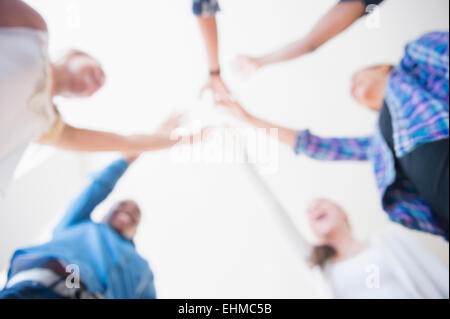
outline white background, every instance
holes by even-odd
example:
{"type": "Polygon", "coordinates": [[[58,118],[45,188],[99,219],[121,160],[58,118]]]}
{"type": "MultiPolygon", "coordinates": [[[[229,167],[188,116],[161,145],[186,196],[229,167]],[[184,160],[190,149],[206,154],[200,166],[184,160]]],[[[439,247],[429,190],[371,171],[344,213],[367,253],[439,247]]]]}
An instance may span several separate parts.
{"type": "MultiPolygon", "coordinates": [[[[278,224],[241,165],[192,163],[178,164],[171,162],[168,152],[144,155],[120,182],[114,193],[97,211],[101,216],[117,199],[134,198],[143,206],[144,218],[136,242],[139,250],[150,262],[155,273],[158,295],[162,298],[208,298],[225,297],[309,298],[320,296],[308,271],[292,249],[278,224]]],[[[223,0],[219,21],[224,79],[252,112],[275,122],[297,128],[309,128],[317,133],[330,136],[365,135],[373,131],[377,116],[355,104],[348,93],[351,75],[360,68],[379,63],[398,61],[407,42],[428,31],[449,29],[448,0],[389,0],[382,6],[380,28],[368,29],[363,18],[349,30],[313,54],[293,62],[267,68],[245,81],[234,74],[230,63],[238,53],[260,54],[303,35],[336,0],[223,0]]],[[[199,32],[188,0],[145,1],[77,0],[28,0],[46,19],[49,25],[51,53],[55,57],[72,47],[87,51],[101,61],[107,74],[106,87],[89,100],[57,100],[63,116],[71,124],[126,133],[150,131],[175,110],[191,111],[191,119],[211,123],[224,115],[213,109],[209,97],[198,102],[197,94],[207,75],[206,60],[199,32]]],[[[38,149],[25,159],[20,174],[5,200],[0,203],[0,270],[6,270],[13,249],[43,240],[70,200],[88,180],[88,172],[105,164],[117,155],[82,155],[38,149]],[[43,161],[36,162],[37,154],[46,154],[43,161]]],[[[370,163],[321,163],[294,156],[291,150],[280,147],[278,171],[264,177],[303,232],[309,236],[304,217],[307,201],[319,197],[331,198],[342,204],[349,212],[354,230],[358,237],[364,238],[389,223],[382,211],[370,163]]],[[[439,238],[420,234],[421,239],[448,264],[448,245],[439,238]]]]}

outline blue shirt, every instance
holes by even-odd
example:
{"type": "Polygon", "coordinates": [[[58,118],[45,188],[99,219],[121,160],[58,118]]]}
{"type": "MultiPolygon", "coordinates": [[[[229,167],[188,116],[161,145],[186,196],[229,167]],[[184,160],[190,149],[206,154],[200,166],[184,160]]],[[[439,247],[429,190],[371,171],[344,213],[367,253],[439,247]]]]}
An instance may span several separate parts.
{"type": "Polygon", "coordinates": [[[137,252],[133,242],[122,237],[106,223],[94,223],[90,217],[95,207],[99,204],[111,193],[120,177],[124,174],[128,167],[128,163],[122,159],[114,162],[94,177],[91,183],[70,206],[64,217],[54,231],[52,240],[44,245],[21,249],[16,251],[11,261],[11,267],[9,271],[8,278],[14,273],[15,263],[20,264],[21,260],[40,258],[54,258],[62,260],[69,264],[79,265],[81,279],[90,293],[100,293],[106,298],[117,299],[152,299],[157,298],[154,285],[153,274],[148,264],[137,252]]]}

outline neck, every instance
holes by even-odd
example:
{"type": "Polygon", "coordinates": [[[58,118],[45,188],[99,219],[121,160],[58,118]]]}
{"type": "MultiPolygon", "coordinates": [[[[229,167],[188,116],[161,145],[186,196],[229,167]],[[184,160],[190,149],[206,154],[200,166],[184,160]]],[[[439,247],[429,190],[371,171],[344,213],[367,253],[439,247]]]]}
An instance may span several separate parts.
{"type": "Polygon", "coordinates": [[[51,68],[52,74],[52,97],[56,96],[61,94],[68,89],[69,85],[69,78],[68,73],[64,66],[56,64],[52,64],[51,68]]]}
{"type": "Polygon", "coordinates": [[[361,244],[354,238],[350,232],[338,232],[331,237],[329,242],[332,242],[332,245],[336,251],[336,259],[345,259],[352,256],[357,253],[361,246],[361,244]]]}

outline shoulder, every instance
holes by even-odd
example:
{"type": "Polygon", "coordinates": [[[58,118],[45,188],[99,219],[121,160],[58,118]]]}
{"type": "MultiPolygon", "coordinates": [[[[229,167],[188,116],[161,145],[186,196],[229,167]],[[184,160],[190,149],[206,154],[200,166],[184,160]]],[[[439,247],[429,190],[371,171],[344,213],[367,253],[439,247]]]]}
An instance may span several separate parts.
{"type": "Polygon", "coordinates": [[[371,237],[370,241],[373,243],[383,243],[389,246],[399,244],[416,242],[415,238],[412,235],[409,230],[403,228],[403,226],[392,224],[381,229],[375,232],[371,237]]]}
{"type": "Polygon", "coordinates": [[[22,1],[18,0],[0,0],[0,27],[20,27],[32,29],[47,32],[48,30],[47,25],[44,19],[38,12],[22,1]]]}

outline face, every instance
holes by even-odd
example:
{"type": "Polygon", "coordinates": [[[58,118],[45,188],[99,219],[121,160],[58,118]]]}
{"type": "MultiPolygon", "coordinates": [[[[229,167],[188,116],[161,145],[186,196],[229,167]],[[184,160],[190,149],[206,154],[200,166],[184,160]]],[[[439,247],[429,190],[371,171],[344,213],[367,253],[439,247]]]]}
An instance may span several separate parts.
{"type": "Polygon", "coordinates": [[[105,79],[105,75],[99,63],[94,59],[86,54],[78,53],[69,53],[65,59],[65,65],[67,72],[68,82],[68,86],[63,94],[65,97],[77,98],[90,97],[100,89],[104,85],[105,79]]]}
{"type": "Polygon", "coordinates": [[[113,207],[109,216],[108,223],[112,228],[125,238],[131,239],[135,236],[139,224],[141,219],[141,212],[139,207],[134,201],[128,200],[117,203],[114,207],[113,207]]]}
{"type": "Polygon", "coordinates": [[[374,67],[362,70],[356,73],[352,78],[351,93],[354,99],[360,104],[368,107],[373,110],[380,110],[383,104],[384,95],[384,91],[386,87],[389,75],[392,67],[388,65],[382,65],[380,66],[374,67]]]}
{"type": "Polygon", "coordinates": [[[337,232],[349,232],[350,230],[346,213],[336,204],[328,200],[320,199],[311,203],[308,209],[308,220],[313,232],[318,238],[321,241],[327,243],[328,239],[337,232]]]}

